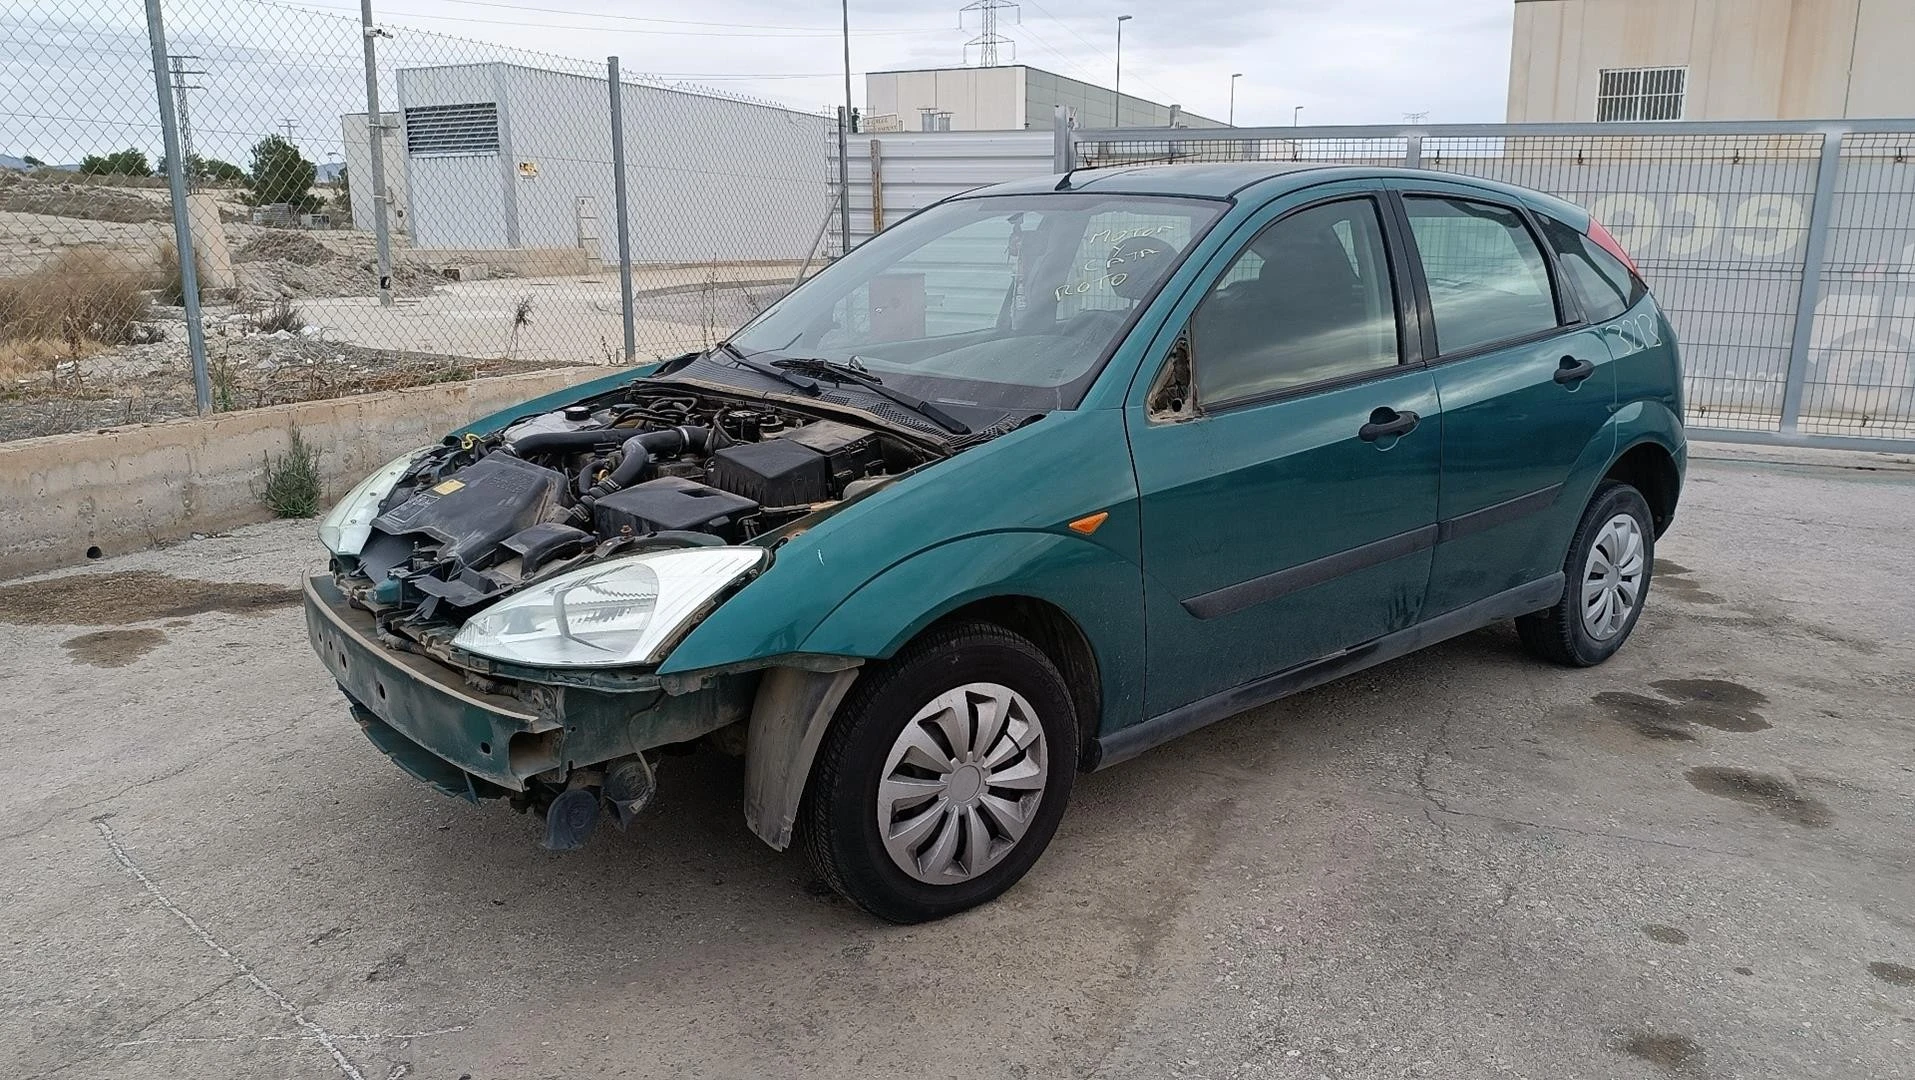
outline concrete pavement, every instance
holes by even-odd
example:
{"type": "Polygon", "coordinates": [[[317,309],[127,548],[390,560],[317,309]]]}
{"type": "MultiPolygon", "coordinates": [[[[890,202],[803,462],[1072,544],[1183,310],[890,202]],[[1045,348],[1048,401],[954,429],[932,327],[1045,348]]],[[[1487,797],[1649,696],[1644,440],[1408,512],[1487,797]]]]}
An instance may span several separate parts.
{"type": "Polygon", "coordinates": [[[1526,661],[1508,628],[1493,628],[1207,729],[1080,784],[1059,836],[1029,878],[997,903],[937,925],[877,925],[815,883],[800,855],[766,850],[742,825],[736,763],[709,753],[667,760],[644,827],[563,856],[540,852],[533,820],[440,797],[399,772],[360,736],[305,643],[299,612],[275,591],[173,586],[168,578],[287,585],[322,562],[308,522],[269,526],[93,564],[62,585],[61,611],[0,583],[1,764],[0,1075],[15,1077],[555,1078],[560,1077],[1896,1077],[1915,1070],[1915,473],[1699,459],[1636,638],[1607,666],[1574,673],[1526,661]]]}

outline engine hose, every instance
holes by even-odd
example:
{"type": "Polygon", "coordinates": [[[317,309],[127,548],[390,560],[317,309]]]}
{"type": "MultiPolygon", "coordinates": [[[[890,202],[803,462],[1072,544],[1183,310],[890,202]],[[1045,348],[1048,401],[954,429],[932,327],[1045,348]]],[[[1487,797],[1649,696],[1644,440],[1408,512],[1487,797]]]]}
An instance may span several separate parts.
{"type": "Polygon", "coordinates": [[[508,442],[507,446],[520,458],[549,453],[576,453],[617,445],[627,440],[627,432],[619,429],[601,428],[588,430],[545,432],[528,435],[508,442]]]}
{"type": "Polygon", "coordinates": [[[704,427],[681,426],[662,430],[649,431],[630,437],[622,444],[620,460],[608,476],[583,493],[568,514],[569,520],[587,525],[593,517],[593,506],[598,499],[626,487],[640,479],[651,466],[654,454],[673,456],[694,450],[705,452],[711,448],[712,430],[704,427]]]}

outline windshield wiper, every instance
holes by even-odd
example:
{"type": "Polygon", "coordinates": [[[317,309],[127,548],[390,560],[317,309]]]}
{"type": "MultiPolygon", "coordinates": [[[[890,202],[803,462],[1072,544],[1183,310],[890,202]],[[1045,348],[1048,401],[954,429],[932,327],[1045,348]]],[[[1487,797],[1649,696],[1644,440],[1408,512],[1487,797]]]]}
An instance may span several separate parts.
{"type": "Polygon", "coordinates": [[[971,429],[945,411],[925,400],[884,385],[881,379],[859,365],[841,364],[821,358],[789,358],[772,361],[771,365],[785,373],[800,371],[837,381],[857,384],[927,418],[953,434],[964,435],[971,433],[971,429]]]}
{"type": "Polygon", "coordinates": [[[719,342],[716,348],[728,354],[736,365],[796,387],[808,395],[816,396],[822,392],[816,380],[753,359],[728,342],[719,342]]]}

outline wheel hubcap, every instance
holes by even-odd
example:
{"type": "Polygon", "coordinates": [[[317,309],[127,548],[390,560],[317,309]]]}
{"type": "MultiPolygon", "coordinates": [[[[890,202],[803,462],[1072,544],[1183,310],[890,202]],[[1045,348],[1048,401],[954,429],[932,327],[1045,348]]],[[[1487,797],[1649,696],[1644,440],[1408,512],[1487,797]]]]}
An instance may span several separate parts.
{"type": "Polygon", "coordinates": [[[933,884],[951,884],[968,880],[998,864],[1021,840],[1040,802],[1048,775],[1044,731],[1027,700],[1009,688],[995,683],[969,683],[942,693],[919,710],[898,736],[886,757],[877,795],[876,819],[887,853],[899,868],[916,880],[933,884]]]}
{"type": "Polygon", "coordinates": [[[1583,627],[1596,641],[1606,641],[1619,634],[1639,602],[1646,564],[1644,538],[1639,523],[1632,515],[1618,514],[1603,525],[1589,551],[1584,570],[1581,595],[1583,627]]]}

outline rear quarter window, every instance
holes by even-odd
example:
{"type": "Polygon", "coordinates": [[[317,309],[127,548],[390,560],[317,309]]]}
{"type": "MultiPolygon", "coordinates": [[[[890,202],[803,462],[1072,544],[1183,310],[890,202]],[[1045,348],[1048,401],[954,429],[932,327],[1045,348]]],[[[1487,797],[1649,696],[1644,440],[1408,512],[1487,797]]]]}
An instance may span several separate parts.
{"type": "Polygon", "coordinates": [[[1558,263],[1582,305],[1588,322],[1599,322],[1617,317],[1641,300],[1648,289],[1623,263],[1578,230],[1544,215],[1541,219],[1545,237],[1558,256],[1558,263]]]}

